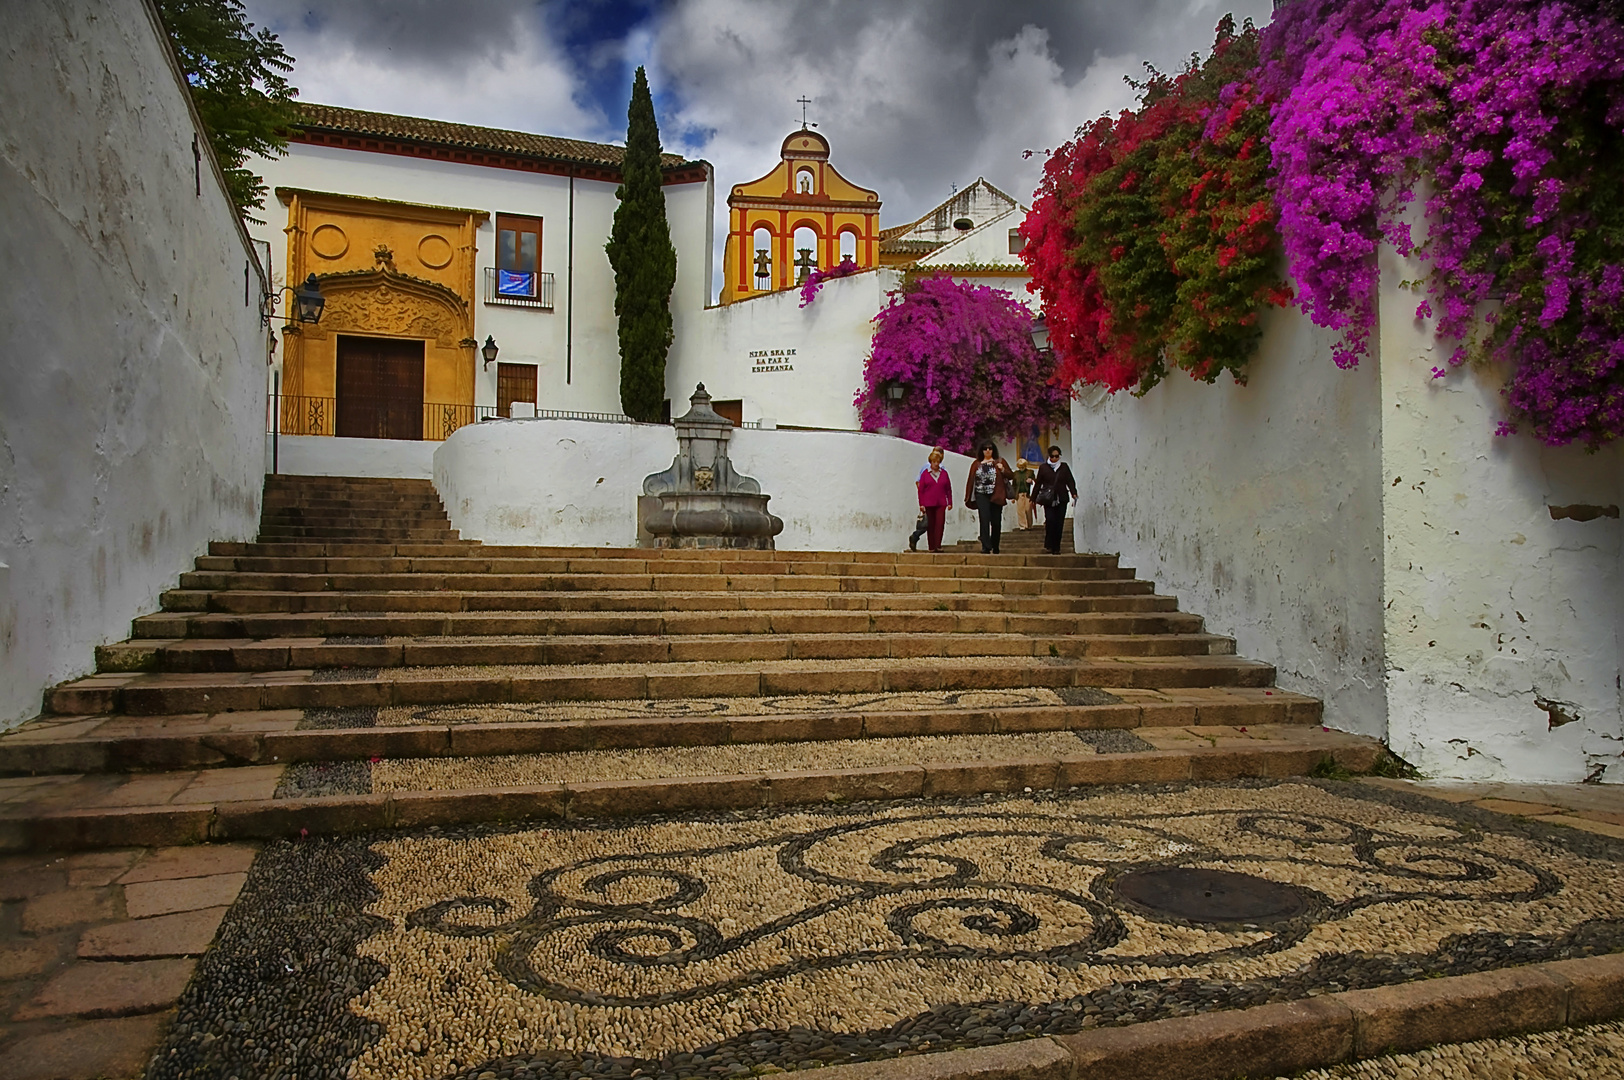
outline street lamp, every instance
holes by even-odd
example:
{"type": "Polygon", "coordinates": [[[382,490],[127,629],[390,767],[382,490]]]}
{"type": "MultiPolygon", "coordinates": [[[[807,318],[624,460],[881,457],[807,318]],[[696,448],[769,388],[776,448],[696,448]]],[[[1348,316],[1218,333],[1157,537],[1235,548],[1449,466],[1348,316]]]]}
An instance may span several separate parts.
{"type": "Polygon", "coordinates": [[[481,354],[483,358],[485,370],[489,368],[490,364],[496,360],[499,352],[499,347],[495,342],[493,336],[488,335],[485,343],[481,348],[481,354]]]}
{"type": "Polygon", "coordinates": [[[1041,354],[1050,350],[1049,332],[1046,322],[1046,317],[1040,312],[1033,321],[1030,330],[1031,335],[1035,349],[1041,354]]]}
{"type": "Polygon", "coordinates": [[[269,326],[273,314],[280,303],[282,292],[292,293],[294,300],[293,318],[284,326],[284,330],[292,329],[294,322],[313,324],[319,323],[325,304],[325,299],[321,291],[319,282],[315,274],[311,273],[298,287],[284,286],[266,295],[262,309],[262,325],[269,326]]]}
{"type": "Polygon", "coordinates": [[[893,403],[898,403],[905,397],[907,390],[904,384],[899,381],[892,381],[887,384],[885,391],[886,395],[893,403]]]}

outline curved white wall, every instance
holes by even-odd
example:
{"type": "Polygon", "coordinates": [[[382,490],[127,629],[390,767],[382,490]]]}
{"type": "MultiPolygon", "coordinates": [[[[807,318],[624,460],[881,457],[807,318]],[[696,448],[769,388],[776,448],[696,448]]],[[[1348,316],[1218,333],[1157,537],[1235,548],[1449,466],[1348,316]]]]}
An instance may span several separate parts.
{"type": "MultiPolygon", "coordinates": [[[[627,547],[636,545],[636,503],[645,475],[668,468],[677,451],[675,431],[668,426],[551,419],[491,420],[459,429],[434,452],[434,481],[455,527],[467,538],[494,544],[627,547]]],[[[736,467],[759,480],[786,529],[776,540],[779,550],[902,551],[918,514],[914,484],[929,448],[889,436],[852,432],[739,429],[734,432],[730,455],[736,467]]],[[[950,512],[945,542],[976,536],[975,516],[961,509],[950,512]]],[[[955,453],[946,462],[958,498],[970,461],[955,453]]]]}

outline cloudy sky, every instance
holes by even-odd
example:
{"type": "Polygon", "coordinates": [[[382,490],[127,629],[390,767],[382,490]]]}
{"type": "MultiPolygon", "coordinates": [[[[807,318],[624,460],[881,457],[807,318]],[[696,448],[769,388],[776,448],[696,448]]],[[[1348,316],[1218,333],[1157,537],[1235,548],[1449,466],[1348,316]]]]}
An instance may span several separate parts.
{"type": "Polygon", "coordinates": [[[1266,23],[1272,0],[542,0],[245,0],[252,19],[276,32],[296,61],[294,81],[307,101],[605,141],[623,141],[631,74],[640,63],[648,68],[665,149],[707,159],[716,167],[719,224],[729,186],[763,175],[775,162],[779,142],[801,119],[798,97],[811,98],[808,116],[831,142],[834,164],[851,180],[881,192],[883,226],[910,221],[980,175],[1026,202],[1041,173],[1041,153],[1066,140],[1080,123],[1133,102],[1124,75],[1141,75],[1145,61],[1169,71],[1211,46],[1213,28],[1224,12],[1266,23]]]}

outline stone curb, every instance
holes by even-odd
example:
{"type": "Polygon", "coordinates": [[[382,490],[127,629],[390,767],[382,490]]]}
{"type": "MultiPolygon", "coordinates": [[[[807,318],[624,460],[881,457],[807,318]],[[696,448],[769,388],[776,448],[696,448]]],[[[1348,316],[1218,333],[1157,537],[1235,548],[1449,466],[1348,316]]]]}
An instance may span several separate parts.
{"type": "Polygon", "coordinates": [[[768,742],[824,741],[829,739],[1082,730],[1131,729],[1136,727],[1266,725],[1309,726],[1319,723],[1318,703],[1284,697],[1280,702],[1218,701],[1179,701],[1101,705],[1030,706],[1011,709],[921,710],[878,714],[798,714],[650,719],[640,718],[253,732],[92,737],[54,741],[44,739],[0,742],[0,775],[162,770],[256,764],[363,760],[373,757],[455,757],[768,742]]]}
{"type": "Polygon", "coordinates": [[[916,1057],[842,1065],[818,1071],[825,1080],[1223,1080],[1243,1076],[1258,1080],[1442,1044],[1474,1041],[1591,1024],[1624,1017],[1624,954],[1612,954],[1333,994],[1241,1010],[1217,1012],[916,1057]]]}
{"type": "Polygon", "coordinates": [[[906,798],[1064,790],[1074,786],[1302,776],[1328,755],[1357,772],[1370,769],[1381,749],[1373,740],[1327,748],[1287,746],[1240,750],[1213,748],[966,763],[929,763],[854,769],[545,784],[506,788],[395,792],[168,806],[88,808],[0,819],[0,851],[177,845],[215,841],[349,833],[440,824],[607,818],[691,811],[731,810],[906,798]]]}

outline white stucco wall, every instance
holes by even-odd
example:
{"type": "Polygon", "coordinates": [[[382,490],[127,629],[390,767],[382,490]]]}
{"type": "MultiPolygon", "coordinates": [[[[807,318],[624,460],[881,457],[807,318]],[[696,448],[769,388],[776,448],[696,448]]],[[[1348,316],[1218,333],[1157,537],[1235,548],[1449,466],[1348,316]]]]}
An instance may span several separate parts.
{"type": "MultiPolygon", "coordinates": [[[[455,527],[466,538],[501,544],[635,547],[636,503],[645,476],[669,467],[678,447],[673,427],[540,419],[487,422],[462,428],[439,446],[434,455],[434,481],[455,527]]],[[[738,469],[759,480],[774,512],[786,522],[776,544],[780,550],[902,550],[918,514],[914,484],[929,448],[887,436],[859,432],[735,430],[730,455],[738,469]]],[[[974,515],[960,509],[950,512],[945,542],[976,536],[974,515]]],[[[957,499],[970,462],[955,453],[947,462],[957,499]]]]}
{"type": "Polygon", "coordinates": [[[1624,445],[1590,455],[1579,447],[1549,448],[1526,436],[1495,437],[1505,371],[1466,368],[1434,380],[1431,369],[1445,367],[1453,345],[1435,341],[1430,323],[1413,318],[1419,297],[1398,282],[1422,277],[1419,266],[1384,253],[1381,333],[1387,685],[1391,744],[1395,751],[1437,775],[1489,779],[1624,782],[1624,706],[1619,695],[1624,652],[1624,521],[1604,515],[1589,521],[1553,520],[1551,506],[1624,504],[1624,445]]]}
{"type": "MultiPolygon", "coordinates": [[[[567,177],[389,154],[294,143],[285,157],[255,161],[267,185],[484,211],[490,214],[477,233],[475,337],[494,336],[503,362],[537,364],[539,406],[543,409],[620,413],[618,326],[614,314],[614,275],[604,249],[618,204],[614,183],[583,179],[574,180],[573,295],[570,284],[570,181],[567,177]],[[488,304],[483,299],[485,269],[495,263],[495,213],[514,213],[543,219],[541,271],[556,275],[553,311],[488,304]]],[[[690,319],[702,312],[710,292],[712,183],[666,185],[668,223],[678,258],[678,275],[671,301],[675,330],[681,337],[690,319]]],[[[273,270],[280,285],[286,268],[288,209],[272,194],[253,235],[272,244],[273,270]]],[[[498,370],[474,360],[476,405],[495,403],[498,370]]],[[[370,246],[375,242],[359,237],[356,242],[370,246]]]]}
{"type": "Polygon", "coordinates": [[[1096,394],[1072,406],[1072,463],[1080,491],[1075,528],[1078,550],[1121,551],[1122,562],[1180,599],[1181,609],[1203,615],[1210,631],[1236,636],[1239,653],[1277,665],[1279,685],[1325,699],[1328,721],[1347,730],[1382,736],[1386,723],[1382,676],[1382,563],[1378,372],[1375,363],[1344,373],[1330,360],[1331,337],[1294,312],[1272,312],[1246,387],[1224,378],[1210,386],[1176,372],[1143,398],[1096,394]]]}
{"type": "Polygon", "coordinates": [[[348,476],[433,479],[433,457],[439,442],[316,436],[280,435],[274,454],[271,439],[267,437],[265,445],[264,470],[293,475],[348,476]]]}
{"type": "Polygon", "coordinates": [[[1414,315],[1419,296],[1399,283],[1423,277],[1423,268],[1384,251],[1379,331],[1373,355],[1356,371],[1340,372],[1329,359],[1329,338],[1294,312],[1273,313],[1248,386],[1200,385],[1176,375],[1141,400],[1125,395],[1077,403],[1073,410],[1074,467],[1084,490],[1078,517],[1078,546],[1117,551],[1219,632],[1235,634],[1241,653],[1277,664],[1282,685],[1324,697],[1329,720],[1339,727],[1385,737],[1396,752],[1439,778],[1624,783],[1624,522],[1603,513],[1587,521],[1552,517],[1552,507],[1624,505],[1624,446],[1589,454],[1579,448],[1545,448],[1529,437],[1496,438],[1505,370],[1466,367],[1435,380],[1453,347],[1414,315]]]}
{"type": "Polygon", "coordinates": [[[259,271],[204,143],[201,178],[194,176],[194,116],[147,5],[40,0],[7,8],[0,83],[0,310],[8,341],[0,360],[0,727],[36,714],[45,687],[92,670],[94,645],[127,637],[131,618],[156,609],[159,596],[213,539],[247,539],[256,531],[261,490],[266,342],[258,317],[259,271]]]}
{"type": "Polygon", "coordinates": [[[698,312],[680,326],[667,365],[667,392],[678,415],[700,381],[716,400],[742,399],[745,422],[771,417],[781,425],[857,430],[859,424],[853,400],[862,383],[864,362],[871,348],[873,318],[887,301],[886,294],[900,285],[903,276],[895,270],[879,269],[825,282],[813,302],[802,309],[799,289],[781,291],[698,312]]]}

